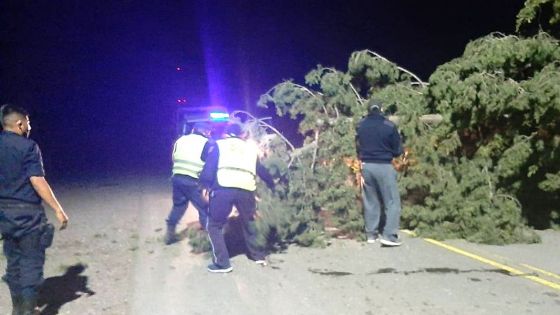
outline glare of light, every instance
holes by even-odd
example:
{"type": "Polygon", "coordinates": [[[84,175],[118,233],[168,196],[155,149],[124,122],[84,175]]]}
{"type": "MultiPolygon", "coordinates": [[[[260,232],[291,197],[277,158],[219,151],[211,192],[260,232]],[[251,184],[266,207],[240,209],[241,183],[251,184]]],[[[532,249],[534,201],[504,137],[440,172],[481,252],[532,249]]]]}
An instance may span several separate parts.
{"type": "Polygon", "coordinates": [[[251,138],[250,138],[246,140],[247,143],[255,148],[258,154],[259,158],[265,157],[264,156],[265,152],[264,150],[255,139],[251,138]]]}
{"type": "Polygon", "coordinates": [[[178,71],[182,71],[182,68],[180,67],[176,67],[177,72],[178,71]]]}
{"type": "Polygon", "coordinates": [[[229,119],[229,115],[228,113],[220,112],[211,112],[210,115],[211,120],[214,121],[228,121],[229,119]]]}

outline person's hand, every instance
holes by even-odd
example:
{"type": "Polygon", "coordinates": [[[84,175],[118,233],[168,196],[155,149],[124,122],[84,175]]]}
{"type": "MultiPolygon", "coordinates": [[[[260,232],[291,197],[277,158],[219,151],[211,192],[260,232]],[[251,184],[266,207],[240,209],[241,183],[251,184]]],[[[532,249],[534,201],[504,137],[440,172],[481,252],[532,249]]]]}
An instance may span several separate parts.
{"type": "Polygon", "coordinates": [[[394,158],[391,162],[396,171],[401,172],[406,172],[410,164],[409,153],[410,153],[409,149],[405,148],[404,153],[399,157],[394,158]]]}
{"type": "Polygon", "coordinates": [[[209,203],[210,193],[208,189],[202,189],[201,194],[203,201],[207,204],[209,203]]]}
{"type": "Polygon", "coordinates": [[[60,223],[60,228],[58,229],[62,230],[66,228],[69,220],[68,216],[66,214],[62,208],[60,209],[58,209],[55,213],[57,219],[60,223]]]}

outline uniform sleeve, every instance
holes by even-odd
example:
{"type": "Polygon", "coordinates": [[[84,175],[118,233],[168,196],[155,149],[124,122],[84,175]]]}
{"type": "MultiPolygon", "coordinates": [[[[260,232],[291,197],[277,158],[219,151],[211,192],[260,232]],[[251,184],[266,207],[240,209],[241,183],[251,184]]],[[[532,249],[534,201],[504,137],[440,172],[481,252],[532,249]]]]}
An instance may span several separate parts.
{"type": "Polygon", "coordinates": [[[257,174],[266,184],[268,188],[272,190],[272,188],[273,190],[275,185],[272,177],[266,168],[261,164],[259,160],[257,160],[257,164],[256,169],[257,174]]]}
{"type": "Polygon", "coordinates": [[[219,154],[218,146],[214,143],[209,145],[206,153],[205,162],[203,169],[200,174],[199,181],[201,185],[207,188],[212,187],[215,181],[217,171],[219,154]]]}
{"type": "Polygon", "coordinates": [[[31,145],[25,154],[24,159],[24,170],[28,178],[33,176],[44,177],[45,175],[42,158],[40,149],[38,145],[34,143],[35,144],[31,145]]]}
{"type": "Polygon", "coordinates": [[[212,146],[215,145],[215,142],[209,139],[205,144],[205,145],[201,153],[200,159],[203,161],[206,161],[208,154],[209,151],[212,146]]]}

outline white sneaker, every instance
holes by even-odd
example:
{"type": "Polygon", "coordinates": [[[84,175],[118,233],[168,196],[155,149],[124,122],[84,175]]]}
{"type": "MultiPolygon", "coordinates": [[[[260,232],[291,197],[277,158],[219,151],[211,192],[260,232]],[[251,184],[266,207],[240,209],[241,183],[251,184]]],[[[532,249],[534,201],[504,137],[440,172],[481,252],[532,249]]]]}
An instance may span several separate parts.
{"type": "Polygon", "coordinates": [[[394,240],[390,240],[383,238],[381,238],[380,241],[381,244],[385,246],[393,247],[400,246],[402,243],[402,241],[398,239],[394,240]]]}
{"type": "Polygon", "coordinates": [[[258,265],[263,266],[263,267],[268,265],[267,261],[263,259],[261,260],[257,260],[254,262],[258,265]]]}
{"type": "Polygon", "coordinates": [[[231,266],[227,267],[223,267],[219,265],[215,264],[210,264],[209,266],[208,264],[207,270],[212,273],[227,273],[232,271],[233,269],[231,266]]]}
{"type": "Polygon", "coordinates": [[[376,243],[377,240],[379,240],[379,236],[377,235],[373,236],[368,236],[367,239],[367,243],[372,244],[376,243]]]}

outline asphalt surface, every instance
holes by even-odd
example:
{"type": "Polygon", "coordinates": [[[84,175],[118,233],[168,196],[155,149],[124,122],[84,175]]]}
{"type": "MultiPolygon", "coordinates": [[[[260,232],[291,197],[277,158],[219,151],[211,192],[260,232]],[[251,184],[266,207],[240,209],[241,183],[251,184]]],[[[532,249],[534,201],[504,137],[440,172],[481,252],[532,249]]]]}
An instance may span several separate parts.
{"type": "MultiPolygon", "coordinates": [[[[205,271],[209,260],[207,255],[191,253],[186,240],[170,246],[163,245],[162,238],[165,218],[171,206],[169,182],[163,178],[139,178],[135,176],[116,180],[108,178],[56,184],[55,190],[71,218],[68,230],[57,234],[54,246],[49,249],[45,273],[47,290],[41,304],[44,314],[335,314],[560,314],[560,252],[557,248],[560,238],[560,231],[540,231],[542,244],[497,246],[473,244],[458,239],[439,242],[417,238],[403,233],[404,244],[393,249],[351,240],[334,240],[328,248],[320,249],[291,246],[284,252],[270,254],[268,267],[258,266],[241,254],[232,258],[234,270],[228,274],[212,274],[205,271]],[[80,274],[68,275],[69,267],[83,265],[85,269],[80,274]]],[[[10,302],[7,286],[0,284],[0,314],[10,314],[10,302]]],[[[196,220],[195,212],[189,209],[183,227],[196,220]]],[[[5,259],[0,254],[0,268],[5,269],[5,259]]]]}

